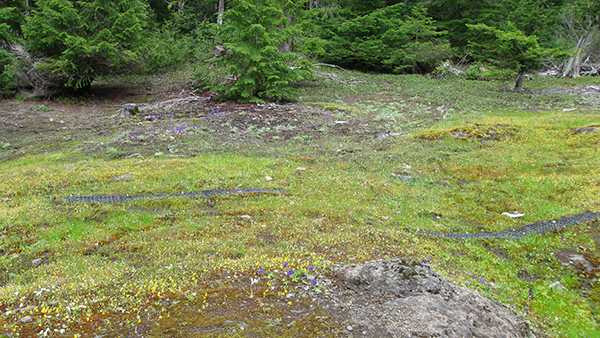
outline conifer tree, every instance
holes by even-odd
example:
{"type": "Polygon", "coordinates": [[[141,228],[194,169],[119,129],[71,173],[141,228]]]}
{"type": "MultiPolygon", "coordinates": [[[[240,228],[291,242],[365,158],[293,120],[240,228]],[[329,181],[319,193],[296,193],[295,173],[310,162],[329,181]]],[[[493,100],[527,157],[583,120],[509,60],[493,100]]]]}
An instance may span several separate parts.
{"type": "Polygon", "coordinates": [[[24,35],[30,51],[46,60],[41,66],[49,69],[68,87],[77,89],[91,86],[94,76],[125,66],[138,59],[138,55],[134,52],[134,48],[142,39],[142,32],[147,14],[147,8],[142,2],[135,0],[37,0],[37,8],[27,20],[27,24],[23,26],[24,35]]]}
{"type": "Polygon", "coordinates": [[[521,89],[523,79],[526,72],[540,68],[541,64],[541,59],[545,50],[540,47],[536,36],[527,36],[513,24],[510,21],[506,30],[502,30],[482,24],[472,25],[467,25],[470,30],[475,34],[475,39],[469,44],[473,49],[473,54],[477,59],[482,60],[492,59],[503,68],[512,69],[518,73],[515,85],[515,90],[521,89]]]}
{"type": "Polygon", "coordinates": [[[10,68],[14,61],[12,56],[9,51],[10,45],[21,41],[21,24],[26,20],[23,14],[25,7],[23,2],[18,0],[0,0],[0,95],[10,94],[13,88],[17,85],[15,75],[11,72],[10,68]]]}
{"type": "Polygon", "coordinates": [[[232,99],[253,102],[262,102],[266,100],[272,100],[279,101],[293,98],[293,84],[311,75],[306,61],[299,60],[297,55],[291,52],[278,51],[278,45],[300,34],[298,27],[292,27],[283,10],[285,4],[280,0],[235,0],[230,3],[228,11],[224,15],[224,23],[226,31],[233,36],[233,40],[226,44],[232,54],[224,59],[228,73],[234,76],[235,81],[227,86],[218,86],[213,89],[220,93],[220,99],[232,99]]]}

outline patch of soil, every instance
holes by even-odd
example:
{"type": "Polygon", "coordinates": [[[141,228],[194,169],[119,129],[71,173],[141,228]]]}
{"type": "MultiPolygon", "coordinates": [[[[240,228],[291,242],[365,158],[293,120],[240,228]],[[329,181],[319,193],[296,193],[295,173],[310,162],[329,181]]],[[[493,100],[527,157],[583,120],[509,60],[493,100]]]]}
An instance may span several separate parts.
{"type": "Polygon", "coordinates": [[[501,248],[489,247],[488,250],[489,251],[491,252],[499,258],[500,258],[506,261],[510,261],[510,258],[506,252],[502,249],[501,248]]]}
{"type": "MultiPolygon", "coordinates": [[[[0,161],[6,161],[23,155],[69,150],[86,154],[99,154],[115,158],[142,155],[191,156],[203,151],[218,151],[231,149],[261,151],[266,144],[271,149],[290,144],[309,147],[316,151],[343,154],[361,150],[328,147],[326,140],[347,140],[359,142],[382,142],[373,139],[386,127],[386,121],[373,121],[372,116],[340,110],[331,110],[315,105],[297,103],[281,104],[257,104],[215,101],[209,93],[195,94],[192,89],[181,85],[154,87],[93,87],[89,97],[62,97],[42,101],[0,100],[0,161]],[[136,103],[140,109],[140,114],[124,119],[117,112],[126,103],[136,103]]],[[[424,118],[430,123],[439,117],[432,114],[424,118]]],[[[423,120],[422,115],[413,118],[423,120]]]]}
{"type": "Polygon", "coordinates": [[[596,85],[581,85],[568,88],[537,91],[536,90],[532,91],[533,94],[550,95],[560,94],[567,95],[572,95],[581,97],[582,104],[595,108],[600,107],[600,86],[596,85]]]}

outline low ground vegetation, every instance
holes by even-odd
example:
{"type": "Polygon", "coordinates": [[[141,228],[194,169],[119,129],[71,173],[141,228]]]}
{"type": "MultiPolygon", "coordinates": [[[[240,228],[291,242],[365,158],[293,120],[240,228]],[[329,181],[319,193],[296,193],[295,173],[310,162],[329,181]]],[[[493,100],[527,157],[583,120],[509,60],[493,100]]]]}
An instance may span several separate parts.
{"type": "Polygon", "coordinates": [[[596,337],[600,320],[598,270],[570,264],[569,254],[581,254],[597,268],[600,263],[600,234],[597,221],[516,241],[500,239],[458,241],[424,236],[417,229],[441,232],[498,232],[536,221],[556,219],[586,211],[600,211],[598,92],[589,78],[559,80],[538,76],[525,83],[522,93],[505,92],[501,82],[436,79],[413,75],[370,75],[324,68],[317,71],[317,78],[298,87],[300,102],[287,104],[215,102],[208,93],[196,93],[188,86],[189,72],[170,77],[101,78],[89,96],[72,96],[40,101],[16,98],[0,102],[0,192],[0,331],[15,337],[78,337],[117,333],[127,336],[220,337],[291,335],[296,336],[352,336],[339,314],[319,308],[321,297],[328,297],[336,280],[331,267],[376,259],[403,258],[425,260],[444,276],[510,306],[538,330],[554,337],[596,337]],[[221,196],[209,199],[170,198],[111,204],[66,203],[66,196],[81,195],[188,192],[235,187],[284,189],[287,194],[221,196]],[[115,113],[124,103],[134,101],[140,106],[141,114],[123,120],[115,113]],[[525,213],[522,218],[511,219],[501,213],[525,213]],[[548,287],[558,281],[565,287],[563,291],[548,287]]]}

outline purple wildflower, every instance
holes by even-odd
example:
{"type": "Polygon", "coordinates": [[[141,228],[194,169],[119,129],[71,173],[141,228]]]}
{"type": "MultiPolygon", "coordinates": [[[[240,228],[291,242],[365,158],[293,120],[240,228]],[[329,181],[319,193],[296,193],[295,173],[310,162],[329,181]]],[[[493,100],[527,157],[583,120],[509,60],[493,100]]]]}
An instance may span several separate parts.
{"type": "Polygon", "coordinates": [[[315,279],[312,280],[312,285],[315,286],[317,285],[317,280],[315,279]]]}
{"type": "Polygon", "coordinates": [[[262,269],[259,269],[258,274],[260,274],[264,271],[262,269]]]}
{"type": "Polygon", "coordinates": [[[290,276],[294,274],[294,270],[292,268],[290,271],[289,270],[287,274],[290,276]]]}
{"type": "Polygon", "coordinates": [[[314,269],[314,265],[311,264],[308,268],[309,271],[313,271],[314,269]]]}
{"type": "Polygon", "coordinates": [[[284,262],[283,267],[286,268],[288,264],[287,262],[284,262]]]}

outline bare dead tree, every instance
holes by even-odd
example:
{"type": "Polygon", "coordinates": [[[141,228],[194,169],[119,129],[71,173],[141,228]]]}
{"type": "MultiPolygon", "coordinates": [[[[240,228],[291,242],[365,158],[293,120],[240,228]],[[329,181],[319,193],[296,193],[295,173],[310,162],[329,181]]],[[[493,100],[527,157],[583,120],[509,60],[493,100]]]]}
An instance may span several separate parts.
{"type": "Polygon", "coordinates": [[[225,9],[225,0],[219,0],[218,9],[218,11],[217,24],[222,25],[223,23],[223,16],[225,9]]]}
{"type": "Polygon", "coordinates": [[[60,83],[60,79],[55,75],[51,71],[48,67],[43,67],[43,60],[34,58],[30,54],[21,44],[12,44],[10,47],[10,52],[17,61],[17,67],[15,67],[14,72],[21,85],[32,89],[31,96],[37,96],[48,97],[58,92],[62,89],[60,83]]]}
{"type": "Polygon", "coordinates": [[[564,61],[562,65],[559,73],[556,77],[567,78],[576,78],[581,76],[581,70],[583,59],[586,56],[585,51],[592,43],[592,34],[588,34],[584,37],[580,37],[577,43],[575,50],[575,55],[564,61]]]}

